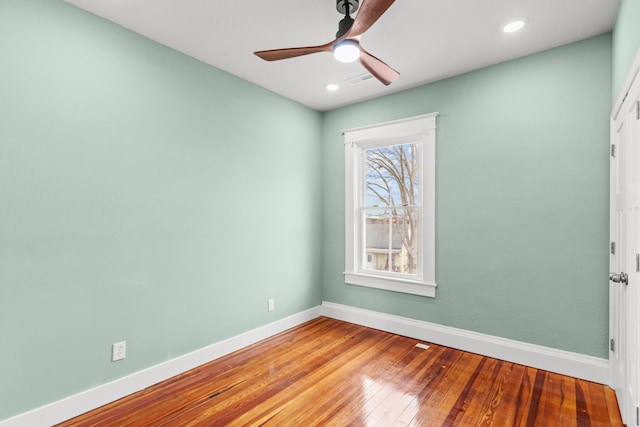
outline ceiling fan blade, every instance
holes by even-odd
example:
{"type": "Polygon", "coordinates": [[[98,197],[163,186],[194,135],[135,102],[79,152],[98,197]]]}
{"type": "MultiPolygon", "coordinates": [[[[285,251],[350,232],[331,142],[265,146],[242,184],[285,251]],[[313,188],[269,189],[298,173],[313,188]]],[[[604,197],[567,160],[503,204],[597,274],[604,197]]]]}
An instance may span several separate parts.
{"type": "Polygon", "coordinates": [[[372,26],[386,11],[396,0],[361,0],[362,2],[352,25],[348,32],[345,34],[344,38],[358,38],[372,26]]]}
{"type": "Polygon", "coordinates": [[[400,74],[395,70],[381,60],[370,54],[361,48],[360,61],[363,66],[375,77],[382,83],[387,86],[397,79],[400,74]]]}
{"type": "Polygon", "coordinates": [[[311,54],[321,52],[331,52],[334,41],[323,45],[306,47],[290,48],[259,51],[254,52],[255,55],[267,61],[272,61],[286,59],[311,54]]]}

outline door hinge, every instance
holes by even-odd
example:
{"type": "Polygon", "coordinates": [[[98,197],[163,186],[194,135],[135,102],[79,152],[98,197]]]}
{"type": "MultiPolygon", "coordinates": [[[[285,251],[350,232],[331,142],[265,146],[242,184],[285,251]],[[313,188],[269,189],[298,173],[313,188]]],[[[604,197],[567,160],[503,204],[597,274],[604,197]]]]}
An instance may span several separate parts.
{"type": "Polygon", "coordinates": [[[610,252],[613,256],[616,252],[616,246],[615,242],[611,242],[610,247],[610,252]]]}
{"type": "Polygon", "coordinates": [[[615,350],[615,339],[611,338],[610,341],[610,349],[613,353],[615,350]]]}
{"type": "Polygon", "coordinates": [[[640,254],[636,254],[636,272],[640,272],[640,254]]]}
{"type": "Polygon", "coordinates": [[[640,100],[636,101],[636,119],[639,120],[640,120],[640,100]]]}
{"type": "Polygon", "coordinates": [[[636,406],[636,426],[640,426],[640,407],[638,406],[636,406]]]}
{"type": "Polygon", "coordinates": [[[616,146],[617,145],[613,144],[611,146],[611,157],[615,157],[616,146]]]}

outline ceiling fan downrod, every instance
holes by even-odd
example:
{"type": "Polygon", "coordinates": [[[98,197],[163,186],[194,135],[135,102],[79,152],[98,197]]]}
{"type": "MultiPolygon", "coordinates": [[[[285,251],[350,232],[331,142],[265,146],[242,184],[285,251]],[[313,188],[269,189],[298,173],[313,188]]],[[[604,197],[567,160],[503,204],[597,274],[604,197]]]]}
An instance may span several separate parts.
{"type": "Polygon", "coordinates": [[[336,34],[336,38],[340,38],[350,29],[353,24],[354,20],[350,15],[350,13],[356,12],[359,6],[359,0],[337,0],[336,7],[339,13],[346,15],[339,23],[339,28],[336,34]]]}

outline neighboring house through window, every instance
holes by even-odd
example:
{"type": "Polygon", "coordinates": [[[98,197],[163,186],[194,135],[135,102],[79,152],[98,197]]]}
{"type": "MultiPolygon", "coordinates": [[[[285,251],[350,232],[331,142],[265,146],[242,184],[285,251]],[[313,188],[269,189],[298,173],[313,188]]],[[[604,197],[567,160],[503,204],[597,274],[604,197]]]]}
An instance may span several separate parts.
{"type": "Polygon", "coordinates": [[[435,297],[435,136],[437,113],[420,116],[345,131],[346,189],[346,262],[345,283],[426,296],[435,297]]]}

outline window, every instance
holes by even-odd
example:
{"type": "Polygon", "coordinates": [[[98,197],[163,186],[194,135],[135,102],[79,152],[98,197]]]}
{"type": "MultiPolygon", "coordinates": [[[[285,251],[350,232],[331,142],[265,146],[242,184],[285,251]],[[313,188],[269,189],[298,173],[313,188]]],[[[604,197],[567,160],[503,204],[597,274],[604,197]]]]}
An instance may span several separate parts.
{"type": "Polygon", "coordinates": [[[345,131],[346,189],[346,262],[345,283],[426,296],[435,297],[435,133],[437,113],[345,131]]]}

